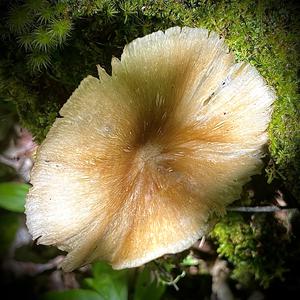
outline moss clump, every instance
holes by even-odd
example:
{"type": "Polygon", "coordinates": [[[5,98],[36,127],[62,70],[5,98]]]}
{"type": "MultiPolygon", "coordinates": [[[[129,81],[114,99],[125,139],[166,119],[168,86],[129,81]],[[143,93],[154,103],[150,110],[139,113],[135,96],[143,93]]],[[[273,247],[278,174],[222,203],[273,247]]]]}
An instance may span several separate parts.
{"type": "Polygon", "coordinates": [[[285,262],[288,255],[287,246],[289,243],[289,238],[285,229],[281,224],[276,221],[272,215],[262,214],[258,214],[250,216],[245,216],[235,213],[229,213],[222,221],[217,224],[211,234],[213,238],[217,239],[219,245],[217,250],[220,255],[225,257],[232,263],[233,267],[232,277],[247,286],[253,283],[253,279],[266,288],[274,278],[278,278],[282,279],[285,271],[287,271],[285,262]]]}

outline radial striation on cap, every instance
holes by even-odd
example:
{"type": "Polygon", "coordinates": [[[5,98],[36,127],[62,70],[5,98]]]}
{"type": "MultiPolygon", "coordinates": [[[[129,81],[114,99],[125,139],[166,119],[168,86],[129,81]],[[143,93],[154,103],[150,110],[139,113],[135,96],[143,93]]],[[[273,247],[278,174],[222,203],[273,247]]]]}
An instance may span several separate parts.
{"type": "Polygon", "coordinates": [[[96,260],[106,260],[116,269],[135,267],[168,253],[177,253],[189,247],[209,230],[215,217],[224,213],[227,205],[239,198],[243,186],[251,176],[260,172],[265,145],[268,139],[266,130],[270,121],[275,94],[255,69],[247,63],[235,63],[234,57],[217,34],[203,29],[173,27],[164,32],[159,31],[135,40],[126,46],[120,60],[113,58],[111,77],[99,66],[99,79],[91,76],[84,79],[60,111],[61,118],[57,118],[44,141],[37,151],[36,161],[31,176],[32,187],[26,201],[27,226],[34,239],[40,244],[53,245],[68,253],[63,263],[63,270],[69,271],[96,260]]]}

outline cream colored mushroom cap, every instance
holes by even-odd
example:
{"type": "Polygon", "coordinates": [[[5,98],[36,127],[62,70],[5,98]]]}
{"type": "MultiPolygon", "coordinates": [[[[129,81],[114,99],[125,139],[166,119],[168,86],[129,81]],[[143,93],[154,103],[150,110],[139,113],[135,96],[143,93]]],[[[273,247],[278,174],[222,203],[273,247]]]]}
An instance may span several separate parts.
{"type": "Polygon", "coordinates": [[[39,148],[31,177],[32,187],[28,195],[26,205],[27,225],[33,237],[39,244],[53,245],[69,253],[63,263],[64,270],[69,271],[95,260],[106,260],[116,269],[135,267],[168,253],[177,253],[189,247],[209,230],[211,222],[215,215],[223,214],[227,205],[239,198],[242,187],[253,175],[259,172],[262,164],[263,147],[267,141],[267,129],[275,96],[255,68],[246,63],[235,63],[233,56],[217,34],[203,29],[173,27],[164,32],[159,31],[135,40],[126,46],[120,60],[112,59],[112,76],[107,75],[103,69],[99,68],[100,79],[90,76],[84,79],[60,111],[62,117],[56,119],[45,140],[39,148]]]}

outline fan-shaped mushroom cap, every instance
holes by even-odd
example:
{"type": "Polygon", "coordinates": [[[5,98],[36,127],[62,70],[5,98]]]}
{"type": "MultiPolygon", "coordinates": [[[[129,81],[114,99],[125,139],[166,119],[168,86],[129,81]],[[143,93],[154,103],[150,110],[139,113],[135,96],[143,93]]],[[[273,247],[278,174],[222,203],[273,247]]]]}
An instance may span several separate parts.
{"type": "Polygon", "coordinates": [[[189,247],[210,228],[210,217],[224,212],[227,205],[238,198],[242,187],[251,176],[259,172],[261,165],[262,146],[268,141],[266,131],[271,113],[271,105],[275,97],[255,68],[245,63],[234,63],[234,58],[217,34],[206,30],[174,27],[163,32],[159,31],[135,40],[125,47],[121,60],[112,59],[112,77],[99,68],[100,80],[91,76],[86,77],[60,111],[62,117],[56,120],[38,151],[31,179],[32,186],[26,202],[27,225],[33,237],[41,244],[52,245],[69,252],[62,266],[67,271],[98,259],[108,260],[116,269],[138,266],[167,253],[176,253],[189,247]]]}

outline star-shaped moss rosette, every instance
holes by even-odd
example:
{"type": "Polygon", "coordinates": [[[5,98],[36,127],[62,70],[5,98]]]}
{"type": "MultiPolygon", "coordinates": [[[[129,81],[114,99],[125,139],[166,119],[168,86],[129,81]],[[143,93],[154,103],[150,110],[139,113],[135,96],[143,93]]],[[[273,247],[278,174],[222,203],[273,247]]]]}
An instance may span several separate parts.
{"type": "Polygon", "coordinates": [[[33,237],[39,244],[53,245],[69,253],[63,263],[64,270],[69,271],[95,260],[106,260],[116,269],[139,266],[166,253],[177,253],[189,247],[209,230],[212,216],[223,214],[227,205],[239,198],[242,187],[253,175],[259,173],[262,163],[263,147],[267,141],[267,129],[275,96],[255,68],[246,63],[235,63],[233,55],[216,33],[203,29],[174,27],[163,32],[159,31],[135,40],[126,46],[120,60],[113,58],[112,63],[112,76],[99,67],[99,79],[91,76],[84,79],[60,111],[62,117],[56,120],[38,151],[31,178],[32,187],[26,202],[27,225],[33,237]]]}

